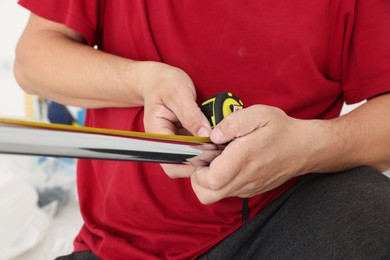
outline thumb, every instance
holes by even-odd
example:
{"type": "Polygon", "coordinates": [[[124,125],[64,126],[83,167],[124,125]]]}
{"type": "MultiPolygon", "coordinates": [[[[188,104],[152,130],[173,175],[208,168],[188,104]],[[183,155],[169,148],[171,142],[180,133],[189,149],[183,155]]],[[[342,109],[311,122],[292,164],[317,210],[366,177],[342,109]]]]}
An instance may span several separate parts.
{"type": "Polygon", "coordinates": [[[210,134],[211,140],[215,143],[220,144],[229,142],[236,138],[246,135],[252,132],[256,129],[262,126],[268,122],[268,115],[261,110],[266,110],[259,106],[252,106],[235,112],[228,115],[214,128],[210,134]]]}
{"type": "Polygon", "coordinates": [[[195,100],[188,101],[188,99],[179,99],[175,101],[177,102],[172,103],[170,107],[174,113],[177,117],[183,127],[187,130],[193,135],[198,136],[209,136],[211,131],[211,127],[209,122],[195,101],[195,100]]]}
{"type": "Polygon", "coordinates": [[[194,101],[193,105],[188,105],[187,109],[183,109],[181,114],[177,114],[179,120],[184,128],[188,130],[191,134],[198,136],[209,136],[211,131],[211,127],[209,122],[206,117],[196,103],[194,101]]]}

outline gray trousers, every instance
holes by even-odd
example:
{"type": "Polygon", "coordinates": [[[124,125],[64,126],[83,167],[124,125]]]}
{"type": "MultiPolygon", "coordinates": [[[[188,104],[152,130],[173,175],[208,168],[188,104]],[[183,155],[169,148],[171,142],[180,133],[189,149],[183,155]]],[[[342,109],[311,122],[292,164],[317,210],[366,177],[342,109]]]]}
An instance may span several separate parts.
{"type": "MultiPolygon", "coordinates": [[[[232,259],[259,259],[264,260],[287,259],[312,260],[352,259],[356,260],[363,259],[390,259],[390,178],[368,167],[361,167],[341,173],[327,174],[309,174],[287,192],[278,198],[234,233],[203,255],[200,259],[219,259],[223,260],[232,259]]],[[[57,259],[99,259],[88,251],[65,256],[57,259]]]]}
{"type": "Polygon", "coordinates": [[[273,259],[324,259],[328,260],[335,259],[390,259],[390,178],[368,167],[361,167],[340,173],[309,175],[263,210],[236,232],[209,251],[200,259],[273,259]]]}

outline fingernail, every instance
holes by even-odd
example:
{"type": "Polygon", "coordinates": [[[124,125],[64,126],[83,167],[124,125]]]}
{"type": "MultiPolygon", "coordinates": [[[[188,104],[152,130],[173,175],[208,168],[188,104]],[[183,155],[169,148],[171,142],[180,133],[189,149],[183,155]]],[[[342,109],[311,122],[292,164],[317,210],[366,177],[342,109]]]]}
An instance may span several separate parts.
{"type": "Polygon", "coordinates": [[[214,128],[210,134],[210,138],[211,138],[213,142],[218,143],[221,141],[222,141],[223,135],[224,135],[222,131],[218,128],[214,128]]]}
{"type": "Polygon", "coordinates": [[[201,127],[198,132],[197,135],[200,136],[204,137],[208,137],[210,133],[209,134],[209,130],[205,127],[201,127]]]}

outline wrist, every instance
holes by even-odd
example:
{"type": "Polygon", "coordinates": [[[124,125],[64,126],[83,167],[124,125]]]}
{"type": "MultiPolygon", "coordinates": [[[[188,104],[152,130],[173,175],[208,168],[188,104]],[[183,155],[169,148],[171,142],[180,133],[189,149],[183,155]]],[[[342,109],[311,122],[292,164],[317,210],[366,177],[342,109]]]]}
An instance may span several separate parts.
{"type": "Polygon", "coordinates": [[[141,99],[142,105],[145,105],[145,101],[153,95],[151,94],[157,94],[159,87],[164,85],[164,75],[166,75],[168,70],[170,66],[159,62],[149,61],[139,61],[135,66],[135,79],[136,83],[135,84],[136,90],[140,99],[141,99]]]}
{"type": "Polygon", "coordinates": [[[136,68],[137,82],[136,84],[139,95],[142,100],[143,105],[150,100],[154,100],[154,97],[158,99],[172,99],[172,93],[179,95],[184,92],[189,91],[193,97],[194,101],[196,98],[196,93],[191,79],[184,71],[179,68],[159,62],[149,61],[144,61],[142,62],[137,62],[136,68]]]}
{"type": "Polygon", "coordinates": [[[118,94],[117,99],[120,100],[129,107],[140,106],[144,106],[143,89],[143,82],[145,81],[145,77],[147,77],[147,73],[144,72],[145,68],[144,62],[139,61],[135,61],[123,58],[119,66],[116,67],[114,81],[115,79],[115,84],[112,85],[115,87],[114,91],[118,94]]]}
{"type": "Polygon", "coordinates": [[[349,132],[348,128],[340,122],[340,118],[328,120],[310,120],[311,127],[308,128],[312,134],[310,134],[309,143],[311,147],[309,155],[309,168],[308,172],[324,173],[331,172],[335,172],[354,167],[358,165],[356,156],[354,156],[354,140],[349,132]]]}

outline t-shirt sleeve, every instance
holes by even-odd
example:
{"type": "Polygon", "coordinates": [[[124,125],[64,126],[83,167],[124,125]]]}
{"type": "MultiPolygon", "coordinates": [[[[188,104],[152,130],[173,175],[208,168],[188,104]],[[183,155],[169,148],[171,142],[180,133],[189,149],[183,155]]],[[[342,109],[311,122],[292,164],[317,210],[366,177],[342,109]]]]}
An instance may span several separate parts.
{"type": "Polygon", "coordinates": [[[97,36],[100,10],[99,5],[99,0],[87,0],[89,1],[75,0],[19,0],[18,3],[22,6],[34,13],[42,17],[55,22],[63,24],[72,29],[80,33],[91,46],[95,45],[97,40],[97,36]]]}
{"type": "Polygon", "coordinates": [[[390,92],[390,0],[357,0],[356,3],[354,16],[349,17],[352,25],[346,28],[346,33],[350,32],[349,42],[345,42],[343,66],[343,73],[342,86],[345,99],[348,104],[355,103],[375,96],[383,93],[390,92]]]}

